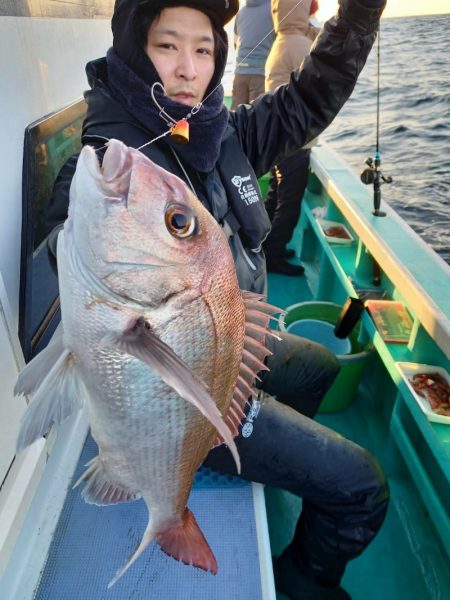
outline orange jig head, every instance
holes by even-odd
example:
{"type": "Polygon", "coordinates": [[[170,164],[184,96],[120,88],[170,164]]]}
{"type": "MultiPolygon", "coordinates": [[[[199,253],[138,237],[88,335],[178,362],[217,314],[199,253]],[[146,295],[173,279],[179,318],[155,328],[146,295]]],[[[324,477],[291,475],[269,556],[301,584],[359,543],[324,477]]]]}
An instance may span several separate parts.
{"type": "Polygon", "coordinates": [[[178,143],[183,144],[187,144],[189,141],[189,124],[187,120],[183,119],[174,124],[172,128],[170,134],[173,139],[178,143]]]}

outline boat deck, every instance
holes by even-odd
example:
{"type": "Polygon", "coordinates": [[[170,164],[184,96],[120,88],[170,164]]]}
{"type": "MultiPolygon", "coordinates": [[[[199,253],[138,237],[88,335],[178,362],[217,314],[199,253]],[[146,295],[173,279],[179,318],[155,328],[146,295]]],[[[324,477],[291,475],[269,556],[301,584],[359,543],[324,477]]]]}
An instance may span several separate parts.
{"type": "MultiPolygon", "coordinates": [[[[380,462],[387,476],[391,493],[391,501],[386,519],[379,534],[363,554],[349,564],[342,582],[343,586],[350,594],[353,600],[372,600],[404,598],[411,600],[444,600],[450,597],[450,571],[448,557],[436,534],[435,528],[428,509],[423,503],[390,430],[390,418],[395,400],[394,385],[382,372],[383,368],[375,352],[366,370],[371,370],[370,377],[363,378],[353,402],[344,410],[333,413],[318,413],[316,420],[369,450],[380,462]],[[372,372],[379,368],[379,378],[372,372]]],[[[275,488],[266,488],[265,492],[272,554],[279,555],[293,534],[297,516],[301,509],[301,500],[289,493],[275,488]]],[[[299,302],[314,300],[312,290],[317,286],[317,268],[312,262],[302,261],[306,269],[306,277],[292,278],[269,273],[269,302],[283,308],[299,302]]],[[[277,600],[286,600],[286,596],[277,592],[277,600]]]]}
{"type": "MultiPolygon", "coordinates": [[[[49,551],[41,579],[33,599],[38,600],[87,598],[96,600],[157,599],[185,600],[189,598],[213,600],[225,600],[245,598],[270,598],[268,591],[263,592],[262,564],[258,549],[257,518],[254,507],[254,486],[237,477],[224,476],[205,468],[198,470],[188,504],[215,554],[219,567],[216,575],[178,563],[163,553],[155,542],[112,588],[107,589],[108,583],[138,544],[147,524],[148,514],[143,500],[106,507],[87,505],[81,497],[80,488],[69,489],[49,551]]],[[[74,483],[85,469],[84,465],[99,453],[92,437],[88,436],[72,480],[74,483]]]]}

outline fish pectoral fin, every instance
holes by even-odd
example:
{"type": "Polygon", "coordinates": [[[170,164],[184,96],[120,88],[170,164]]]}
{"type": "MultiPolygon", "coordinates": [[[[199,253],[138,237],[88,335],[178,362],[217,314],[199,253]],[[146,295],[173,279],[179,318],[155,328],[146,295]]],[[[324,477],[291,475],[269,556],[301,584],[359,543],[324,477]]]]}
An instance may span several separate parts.
{"type": "Polygon", "coordinates": [[[236,463],[238,474],[240,470],[240,461],[237,449],[232,436],[205,384],[173,350],[153,332],[149,323],[140,317],[133,327],[119,334],[112,332],[108,333],[102,340],[102,344],[112,346],[127,354],[131,355],[145,363],[160,376],[163,381],[172,388],[183,398],[192,404],[209,420],[223,440],[228,445],[236,463]]]}
{"type": "Polygon", "coordinates": [[[75,488],[84,481],[88,483],[83,489],[81,494],[87,504],[104,505],[117,504],[119,503],[133,501],[140,497],[140,495],[132,492],[111,481],[110,477],[106,471],[100,457],[97,456],[86,464],[87,469],[72,487],[75,488]]]}
{"type": "Polygon", "coordinates": [[[51,347],[47,347],[28,364],[20,375],[14,390],[16,395],[23,393],[32,393],[32,398],[26,409],[21,421],[16,447],[17,452],[19,452],[48,432],[53,424],[58,425],[64,420],[83,406],[84,398],[87,393],[75,366],[72,353],[63,347],[61,338],[51,347]]]}
{"type": "Polygon", "coordinates": [[[215,575],[218,569],[217,563],[213,553],[207,541],[199,527],[193,513],[186,507],[183,516],[182,524],[178,527],[167,530],[157,535],[157,541],[164,552],[177,560],[181,561],[185,564],[194,566],[210,572],[215,575]]]}

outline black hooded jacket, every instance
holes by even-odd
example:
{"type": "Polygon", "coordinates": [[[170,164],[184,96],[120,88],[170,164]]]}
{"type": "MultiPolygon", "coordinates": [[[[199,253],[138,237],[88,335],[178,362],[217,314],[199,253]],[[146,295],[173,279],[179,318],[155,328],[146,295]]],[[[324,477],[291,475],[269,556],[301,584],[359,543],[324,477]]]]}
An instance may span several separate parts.
{"type": "MultiPolygon", "coordinates": [[[[214,167],[208,172],[198,171],[182,160],[174,147],[163,138],[143,148],[142,152],[159,165],[178,176],[194,189],[198,197],[223,227],[228,236],[241,288],[261,293],[266,289],[265,259],[260,245],[271,229],[256,180],[284,158],[316,137],[329,125],[350,95],[375,39],[381,8],[367,9],[355,0],[341,0],[338,16],[331,19],[325,24],[302,68],[292,73],[289,84],[280,87],[273,93],[265,94],[249,105],[241,105],[236,111],[228,113],[228,123],[220,140],[220,153],[214,167]]],[[[83,129],[82,143],[102,147],[107,139],[115,138],[132,147],[142,147],[158,133],[144,126],[141,119],[119,101],[109,85],[107,60],[103,58],[87,64],[87,73],[91,89],[85,95],[89,107],[83,129]]],[[[76,157],[72,157],[63,168],[56,182],[49,219],[50,229],[62,223],[67,215],[70,182],[76,166],[76,157]]],[[[134,70],[141,78],[150,79],[151,72],[136,47],[130,60],[134,70]],[[136,52],[140,55],[136,63],[136,52]]],[[[116,42],[124,34],[120,22],[113,20],[113,32],[116,42]]],[[[221,76],[224,65],[220,65],[214,77],[221,76]]],[[[121,58],[128,64],[128,59],[119,48],[121,58]]],[[[129,19],[123,26],[130,27],[129,19]]]]}

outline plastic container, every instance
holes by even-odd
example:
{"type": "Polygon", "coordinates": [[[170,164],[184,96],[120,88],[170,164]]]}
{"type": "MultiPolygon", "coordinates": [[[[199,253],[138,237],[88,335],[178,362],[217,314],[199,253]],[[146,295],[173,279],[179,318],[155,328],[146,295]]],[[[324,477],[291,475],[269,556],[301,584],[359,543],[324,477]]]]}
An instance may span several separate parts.
{"type": "Polygon", "coordinates": [[[325,238],[331,243],[335,244],[348,245],[353,244],[354,240],[352,235],[345,225],[339,222],[333,221],[328,220],[319,218],[317,221],[325,238]]]}
{"type": "Polygon", "coordinates": [[[436,373],[442,377],[449,387],[450,385],[450,377],[447,371],[443,367],[417,363],[403,362],[398,362],[397,365],[407,386],[421,409],[424,413],[429,421],[444,424],[450,425],[450,416],[442,415],[437,413],[432,410],[430,403],[427,398],[419,395],[414,389],[411,380],[415,375],[422,374],[436,373]]]}
{"type": "Polygon", "coordinates": [[[323,413],[340,411],[347,407],[355,397],[361,376],[370,354],[358,340],[361,324],[358,323],[348,337],[342,340],[334,336],[333,331],[343,306],[330,302],[312,301],[292,305],[286,309],[286,314],[279,321],[280,330],[290,332],[323,344],[335,352],[341,366],[338,376],[321,403],[318,411],[323,413]],[[335,345],[344,342],[345,346],[337,346],[335,345]],[[330,342],[330,332],[333,337],[330,342]]]}

